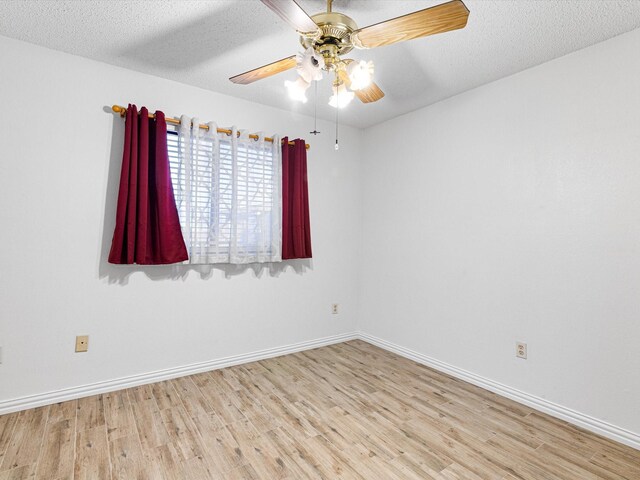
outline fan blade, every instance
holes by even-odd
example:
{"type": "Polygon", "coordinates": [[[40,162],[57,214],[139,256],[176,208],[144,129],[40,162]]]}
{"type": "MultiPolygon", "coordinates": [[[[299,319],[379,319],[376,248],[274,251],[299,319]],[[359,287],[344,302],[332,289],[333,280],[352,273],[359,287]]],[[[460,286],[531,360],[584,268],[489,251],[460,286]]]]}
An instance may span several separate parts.
{"type": "Polygon", "coordinates": [[[249,84],[256,81],[282,72],[290,69],[296,67],[297,63],[294,55],[249,71],[229,78],[230,81],[237,84],[249,84]]]}
{"type": "MultiPolygon", "coordinates": [[[[385,96],[384,92],[373,81],[369,86],[362,89],[354,91],[355,95],[364,103],[371,103],[379,100],[385,96]]],[[[340,79],[349,89],[351,83],[349,76],[344,68],[339,68],[337,72],[340,79]]],[[[349,65],[354,60],[350,59],[343,60],[345,65],[349,65]]]]}
{"type": "Polygon", "coordinates": [[[318,27],[315,23],[299,5],[293,0],[261,0],[261,1],[288,24],[301,34],[306,35],[313,35],[318,31],[318,27]]]}
{"type": "Polygon", "coordinates": [[[466,27],[469,11],[461,0],[454,0],[449,2],[359,29],[351,34],[351,40],[356,48],[372,48],[409,40],[421,37],[463,28],[466,27]]]}
{"type": "Polygon", "coordinates": [[[372,82],[370,85],[360,90],[354,91],[355,95],[364,103],[370,103],[375,102],[379,100],[385,96],[384,92],[380,89],[376,83],[372,82]]]}

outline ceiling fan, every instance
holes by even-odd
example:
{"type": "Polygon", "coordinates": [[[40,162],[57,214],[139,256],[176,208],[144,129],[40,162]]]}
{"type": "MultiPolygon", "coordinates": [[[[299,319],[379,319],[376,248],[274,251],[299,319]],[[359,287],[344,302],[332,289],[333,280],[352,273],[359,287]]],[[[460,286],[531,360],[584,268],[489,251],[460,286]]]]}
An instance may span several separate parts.
{"type": "Polygon", "coordinates": [[[461,0],[454,0],[365,27],[360,29],[354,20],[344,14],[332,11],[333,0],[327,0],[327,11],[310,16],[293,0],[260,0],[300,34],[300,41],[305,51],[232,77],[230,81],[237,84],[248,84],[297,67],[298,80],[284,82],[292,99],[306,101],[305,91],[312,81],[321,79],[323,71],[334,73],[333,90],[330,105],[342,108],[356,95],[363,103],[375,102],[385,96],[382,90],[372,81],[373,71],[373,62],[357,61],[342,57],[353,49],[368,49],[392,44],[421,37],[463,28],[467,25],[469,11],[461,0]]]}

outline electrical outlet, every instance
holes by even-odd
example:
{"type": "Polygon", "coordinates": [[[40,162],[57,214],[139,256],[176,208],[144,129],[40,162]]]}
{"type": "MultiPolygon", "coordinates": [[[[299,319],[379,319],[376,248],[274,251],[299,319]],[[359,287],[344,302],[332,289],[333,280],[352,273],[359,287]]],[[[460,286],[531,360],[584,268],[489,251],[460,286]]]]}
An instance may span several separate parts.
{"type": "Polygon", "coordinates": [[[77,336],[76,339],[75,352],[87,352],[88,350],[89,335],[84,335],[82,336],[77,336]]]}
{"type": "Polygon", "coordinates": [[[527,344],[522,342],[516,342],[516,357],[524,359],[527,359],[527,344]]]}
{"type": "Polygon", "coordinates": [[[339,304],[335,303],[337,304],[332,304],[331,313],[334,314],[338,314],[339,312],[339,304]]]}

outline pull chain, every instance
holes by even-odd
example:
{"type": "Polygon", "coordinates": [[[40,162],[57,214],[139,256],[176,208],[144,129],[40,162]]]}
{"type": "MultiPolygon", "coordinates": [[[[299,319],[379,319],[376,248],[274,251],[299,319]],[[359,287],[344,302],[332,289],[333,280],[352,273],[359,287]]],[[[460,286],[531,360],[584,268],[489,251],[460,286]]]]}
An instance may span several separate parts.
{"type": "Polygon", "coordinates": [[[336,135],[335,142],[335,149],[336,151],[339,150],[338,130],[338,116],[339,118],[338,111],[340,109],[336,108],[336,132],[335,137],[336,135]]]}
{"type": "MultiPolygon", "coordinates": [[[[336,87],[336,122],[335,143],[335,151],[339,150],[338,130],[339,120],[339,107],[340,103],[339,98],[340,89],[338,84],[336,87]]],[[[336,81],[337,79],[337,72],[336,74],[336,81]]]]}
{"type": "Polygon", "coordinates": [[[314,130],[308,133],[315,135],[316,135],[322,132],[317,131],[317,109],[318,97],[317,92],[318,86],[318,82],[317,80],[313,83],[315,83],[314,104],[314,130]]]}

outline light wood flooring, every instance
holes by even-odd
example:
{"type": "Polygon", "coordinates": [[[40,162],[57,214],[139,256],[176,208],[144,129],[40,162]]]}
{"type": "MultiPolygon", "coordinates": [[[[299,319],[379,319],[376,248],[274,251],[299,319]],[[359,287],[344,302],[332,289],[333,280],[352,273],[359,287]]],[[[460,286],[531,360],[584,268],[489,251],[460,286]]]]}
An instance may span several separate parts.
{"type": "Polygon", "coordinates": [[[437,479],[444,480],[585,479],[640,479],[640,451],[626,447],[360,341],[354,341],[309,351],[77,400],[0,416],[0,479],[203,479],[437,479]]]}

